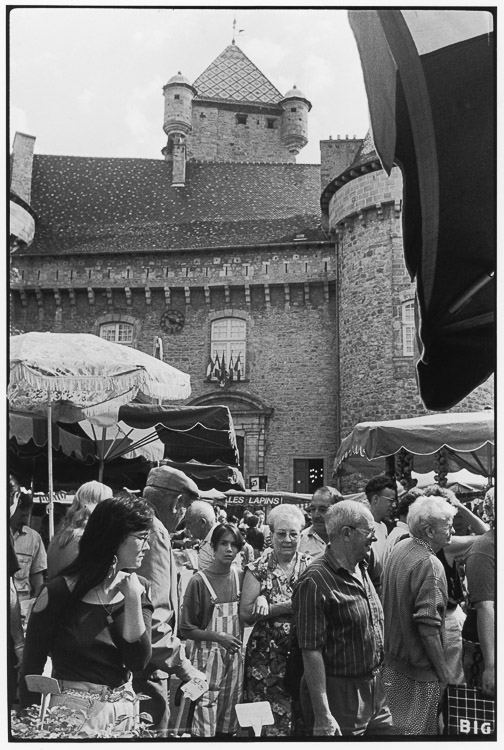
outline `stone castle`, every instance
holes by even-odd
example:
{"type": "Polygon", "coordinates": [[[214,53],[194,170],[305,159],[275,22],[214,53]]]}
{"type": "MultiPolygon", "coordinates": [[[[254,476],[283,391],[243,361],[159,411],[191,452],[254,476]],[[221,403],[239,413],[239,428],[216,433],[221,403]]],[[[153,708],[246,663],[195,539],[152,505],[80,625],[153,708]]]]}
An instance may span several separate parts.
{"type": "MultiPolygon", "coordinates": [[[[295,86],[283,96],[233,42],[192,84],[179,72],[164,86],[164,130],[167,140],[159,160],[91,158],[34,154],[34,137],[16,133],[11,161],[11,200],[17,220],[11,224],[12,265],[11,292],[11,327],[25,331],[91,332],[150,353],[163,352],[164,360],[191,375],[192,395],[186,404],[227,404],[233,416],[247,487],[251,477],[266,476],[269,489],[308,492],[322,483],[332,483],[333,460],[341,439],[360,421],[398,418],[426,414],[415,381],[414,290],[404,266],[401,233],[402,184],[399,168],[387,178],[369,139],[329,139],[321,142],[321,165],[297,165],[294,157],[308,142],[309,99],[295,86]]],[[[493,404],[492,381],[487,381],[455,408],[463,412],[493,404]]]]}

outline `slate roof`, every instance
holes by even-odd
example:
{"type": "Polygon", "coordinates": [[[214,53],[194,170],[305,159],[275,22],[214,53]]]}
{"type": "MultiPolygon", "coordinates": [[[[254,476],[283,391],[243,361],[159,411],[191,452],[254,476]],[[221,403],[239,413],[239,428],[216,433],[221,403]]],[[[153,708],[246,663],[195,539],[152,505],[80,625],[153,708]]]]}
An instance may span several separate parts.
{"type": "Polygon", "coordinates": [[[235,44],[230,44],[206,69],[196,80],[193,84],[199,95],[195,98],[213,98],[225,100],[248,102],[259,102],[263,104],[277,104],[283,98],[281,94],[264,75],[235,44]]]}
{"type": "Polygon", "coordinates": [[[35,155],[32,184],[32,206],[37,216],[35,240],[26,253],[128,251],[155,249],[207,248],[288,242],[303,233],[308,239],[327,239],[320,227],[320,169],[319,165],[189,162],[186,169],[186,185],[182,188],[171,187],[171,165],[163,160],[99,158],[35,155]]]}
{"type": "Polygon", "coordinates": [[[368,131],[362,143],[355,156],[350,168],[354,168],[376,160],[378,156],[374,146],[374,140],[373,142],[371,131],[368,131]]]}

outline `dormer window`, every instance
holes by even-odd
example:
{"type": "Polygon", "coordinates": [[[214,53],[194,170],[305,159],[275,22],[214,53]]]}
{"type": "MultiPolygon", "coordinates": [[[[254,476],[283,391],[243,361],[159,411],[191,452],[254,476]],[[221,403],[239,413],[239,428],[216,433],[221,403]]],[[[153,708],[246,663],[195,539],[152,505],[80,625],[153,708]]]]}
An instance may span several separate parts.
{"type": "Polygon", "coordinates": [[[247,115],[241,114],[237,114],[236,117],[236,123],[239,125],[246,125],[247,123],[247,115]]]}

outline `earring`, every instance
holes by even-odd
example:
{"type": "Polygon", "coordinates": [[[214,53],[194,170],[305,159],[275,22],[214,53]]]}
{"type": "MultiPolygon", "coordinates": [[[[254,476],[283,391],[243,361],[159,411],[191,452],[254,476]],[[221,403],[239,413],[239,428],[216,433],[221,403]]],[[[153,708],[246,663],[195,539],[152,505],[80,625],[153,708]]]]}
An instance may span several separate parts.
{"type": "Polygon", "coordinates": [[[115,576],[117,571],[117,567],[118,559],[116,555],[114,555],[108,572],[107,577],[108,580],[112,580],[115,576]]]}

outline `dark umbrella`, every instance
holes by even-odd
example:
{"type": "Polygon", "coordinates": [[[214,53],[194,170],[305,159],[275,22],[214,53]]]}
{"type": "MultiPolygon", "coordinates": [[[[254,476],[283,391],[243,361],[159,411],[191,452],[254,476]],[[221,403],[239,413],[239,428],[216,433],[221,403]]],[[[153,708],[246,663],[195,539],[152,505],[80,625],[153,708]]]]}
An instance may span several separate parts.
{"type": "Polygon", "coordinates": [[[348,16],[359,48],[370,111],[374,144],[384,169],[390,174],[394,162],[401,168],[404,185],[403,228],[405,261],[412,279],[417,283],[417,328],[420,356],[417,366],[420,394],[427,408],[436,411],[448,410],[489,377],[495,367],[495,288],[494,277],[496,257],[495,126],[495,60],[491,14],[487,11],[419,10],[396,10],[351,11],[348,16]]]}

